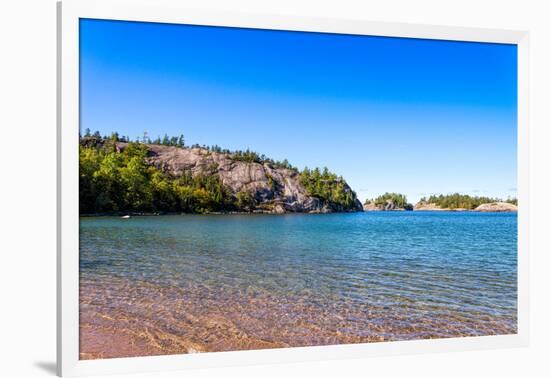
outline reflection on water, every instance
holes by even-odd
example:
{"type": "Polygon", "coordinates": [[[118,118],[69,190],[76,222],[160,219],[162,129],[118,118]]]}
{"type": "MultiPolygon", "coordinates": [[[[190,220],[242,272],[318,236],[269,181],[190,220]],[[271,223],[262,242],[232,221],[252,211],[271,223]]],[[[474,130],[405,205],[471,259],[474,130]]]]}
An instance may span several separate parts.
{"type": "Polygon", "coordinates": [[[378,212],[368,213],[317,215],[234,215],[137,217],[125,220],[118,218],[82,218],[80,237],[80,350],[82,359],[250,349],[515,333],[516,317],[517,214],[417,212],[378,212]]]}

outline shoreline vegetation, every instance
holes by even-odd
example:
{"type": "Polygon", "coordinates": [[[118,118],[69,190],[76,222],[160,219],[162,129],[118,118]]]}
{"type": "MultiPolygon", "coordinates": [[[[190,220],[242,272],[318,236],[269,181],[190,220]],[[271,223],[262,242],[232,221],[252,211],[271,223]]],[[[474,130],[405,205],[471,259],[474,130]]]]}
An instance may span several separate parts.
{"type": "Polygon", "coordinates": [[[203,214],[208,213],[320,213],[363,211],[362,205],[344,179],[325,168],[305,168],[301,171],[294,167],[286,160],[278,161],[252,151],[232,151],[216,146],[185,146],[184,136],[158,138],[152,142],[146,136],[141,140],[132,141],[115,133],[108,137],[101,136],[98,132],[91,134],[88,129],[80,139],[79,163],[80,177],[80,214],[105,214],[136,213],[140,214],[177,213],[203,214]]]}
{"type": "Polygon", "coordinates": [[[86,129],[84,136],[80,136],[79,167],[80,216],[99,216],[201,214],[255,214],[322,213],[376,211],[455,211],[510,212],[517,211],[517,200],[513,198],[504,199],[455,194],[425,197],[413,206],[404,194],[389,192],[361,204],[356,195],[343,178],[331,172],[326,168],[305,168],[301,171],[285,160],[279,161],[250,150],[231,151],[217,146],[196,145],[186,146],[184,136],[150,139],[145,132],[143,137],[133,141],[114,132],[108,137],[96,132],[92,134],[86,129]]]}

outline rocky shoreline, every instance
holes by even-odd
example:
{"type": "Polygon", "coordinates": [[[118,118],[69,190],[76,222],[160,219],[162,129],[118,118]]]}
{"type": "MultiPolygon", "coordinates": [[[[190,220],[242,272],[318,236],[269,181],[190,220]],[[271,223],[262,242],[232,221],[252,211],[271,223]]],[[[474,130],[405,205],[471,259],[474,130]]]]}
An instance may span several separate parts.
{"type": "Polygon", "coordinates": [[[518,208],[516,205],[504,202],[495,202],[482,204],[473,209],[459,208],[443,208],[433,203],[418,203],[413,206],[401,207],[397,207],[387,204],[384,206],[378,206],[371,202],[372,203],[366,203],[362,206],[364,211],[439,211],[462,212],[517,212],[518,208]]]}
{"type": "Polygon", "coordinates": [[[483,204],[477,207],[474,211],[481,212],[516,212],[518,211],[518,207],[516,205],[508,203],[502,202],[496,202],[492,203],[489,203],[483,204]]]}
{"type": "Polygon", "coordinates": [[[314,214],[349,213],[364,212],[360,210],[348,211],[327,211],[325,212],[321,211],[299,212],[277,212],[270,210],[265,210],[258,209],[251,211],[221,211],[198,213],[172,212],[124,212],[92,213],[82,213],[78,216],[82,218],[99,217],[143,217],[166,216],[193,215],[279,215],[286,214],[284,215],[293,214],[314,214]]]}
{"type": "MultiPolygon", "coordinates": [[[[456,208],[442,208],[434,204],[417,204],[410,208],[402,208],[396,207],[386,208],[369,203],[364,205],[363,212],[382,211],[421,211],[425,212],[429,211],[464,212],[518,212],[518,207],[512,204],[503,202],[494,202],[480,205],[474,209],[456,208]]],[[[114,217],[141,216],[182,215],[188,213],[168,212],[147,213],[145,212],[117,212],[115,213],[104,213],[80,214],[80,217],[97,217],[110,216],[114,217]]],[[[227,212],[208,212],[198,215],[236,215],[281,214],[289,214],[285,212],[275,212],[271,210],[255,210],[250,212],[229,211],[227,212]]],[[[331,212],[324,212],[320,211],[314,212],[312,211],[307,214],[326,214],[331,212]]],[[[339,211],[342,212],[353,212],[351,211],[339,211]]]]}

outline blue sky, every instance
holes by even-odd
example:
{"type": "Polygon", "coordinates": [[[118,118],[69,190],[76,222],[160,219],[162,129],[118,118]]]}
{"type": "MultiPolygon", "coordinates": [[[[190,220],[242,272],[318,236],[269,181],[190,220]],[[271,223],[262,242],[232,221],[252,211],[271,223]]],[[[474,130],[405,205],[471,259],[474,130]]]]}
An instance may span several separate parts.
{"type": "Polygon", "coordinates": [[[114,131],[135,138],[147,131],[150,137],[185,134],[187,144],[216,144],[229,149],[252,149],[276,159],[287,159],[298,168],[324,166],[344,177],[362,200],[390,191],[405,193],[413,203],[426,194],[455,192],[503,197],[516,196],[517,108],[517,51],[515,45],[494,44],[260,30],[95,20],[81,20],[80,30],[81,98],[81,128],[108,134],[114,131]]]}

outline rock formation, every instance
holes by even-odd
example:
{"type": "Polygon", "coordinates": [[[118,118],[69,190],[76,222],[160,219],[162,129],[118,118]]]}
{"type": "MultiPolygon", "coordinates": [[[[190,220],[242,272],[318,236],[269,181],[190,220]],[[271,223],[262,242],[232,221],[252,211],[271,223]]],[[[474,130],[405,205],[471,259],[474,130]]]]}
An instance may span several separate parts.
{"type": "MultiPolygon", "coordinates": [[[[189,173],[194,176],[202,174],[214,174],[218,176],[226,187],[235,195],[240,192],[246,192],[251,193],[256,203],[255,209],[259,212],[281,213],[290,212],[323,213],[350,211],[362,211],[362,206],[359,200],[355,199],[353,206],[346,209],[337,203],[323,200],[309,195],[304,187],[300,182],[300,173],[296,170],[278,167],[274,167],[268,163],[247,162],[233,159],[231,154],[215,152],[202,148],[185,148],[148,144],[148,162],[165,173],[177,177],[185,173],[189,173]]],[[[117,148],[121,150],[125,149],[126,143],[117,143],[117,148]]],[[[346,192],[352,192],[351,188],[346,183],[344,187],[346,192]]]]}
{"type": "Polygon", "coordinates": [[[477,207],[474,211],[483,212],[517,212],[518,209],[516,205],[510,203],[502,202],[495,202],[493,203],[489,203],[483,204],[477,207]]]}
{"type": "Polygon", "coordinates": [[[366,211],[408,211],[413,210],[413,206],[414,205],[406,203],[404,207],[398,207],[392,200],[388,200],[383,204],[376,205],[373,201],[369,201],[364,204],[363,206],[363,210],[366,211]]]}

